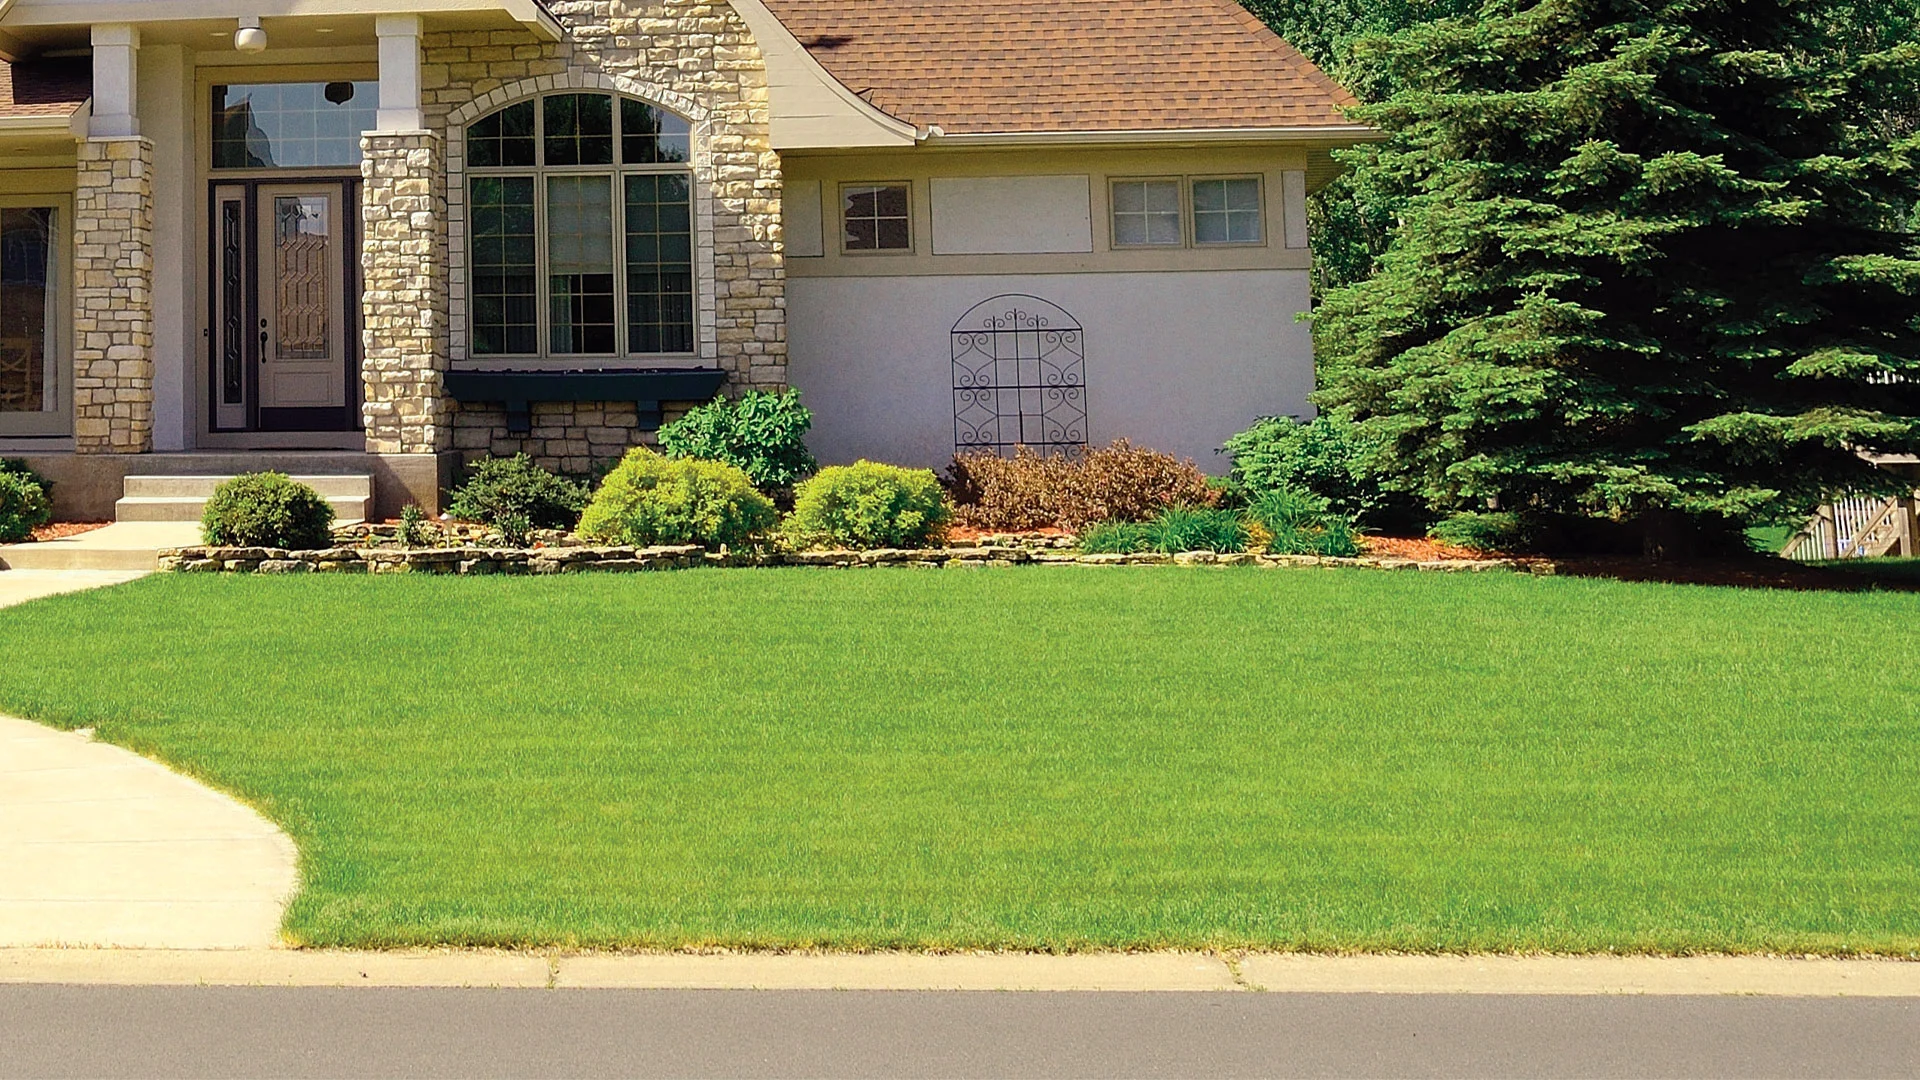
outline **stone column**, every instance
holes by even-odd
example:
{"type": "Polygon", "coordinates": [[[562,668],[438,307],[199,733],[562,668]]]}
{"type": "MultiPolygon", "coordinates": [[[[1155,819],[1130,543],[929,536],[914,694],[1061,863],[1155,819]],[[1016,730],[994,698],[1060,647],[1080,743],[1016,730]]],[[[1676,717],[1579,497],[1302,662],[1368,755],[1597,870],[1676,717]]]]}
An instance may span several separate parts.
{"type": "Polygon", "coordinates": [[[367,452],[386,454],[434,453],[450,448],[450,409],[444,397],[444,375],[447,365],[447,309],[445,293],[445,205],[438,186],[444,164],[441,138],[427,131],[369,132],[362,136],[363,160],[363,411],[367,452]]]}
{"type": "Polygon", "coordinates": [[[153,149],[150,140],[137,136],[90,139],[79,144],[75,204],[75,450],[80,453],[143,453],[151,450],[153,421],[152,302],[153,248],[151,189],[153,149]]]}

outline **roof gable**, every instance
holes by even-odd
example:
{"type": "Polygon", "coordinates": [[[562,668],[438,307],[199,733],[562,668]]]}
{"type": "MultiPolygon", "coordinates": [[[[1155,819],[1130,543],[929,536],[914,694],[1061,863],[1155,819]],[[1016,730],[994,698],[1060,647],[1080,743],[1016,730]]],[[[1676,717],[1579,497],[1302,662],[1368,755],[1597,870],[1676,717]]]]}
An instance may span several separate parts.
{"type": "Polygon", "coordinates": [[[936,126],[951,134],[1349,127],[1341,108],[1355,99],[1233,0],[763,0],[767,7],[834,78],[887,113],[922,127],[936,126]]]}

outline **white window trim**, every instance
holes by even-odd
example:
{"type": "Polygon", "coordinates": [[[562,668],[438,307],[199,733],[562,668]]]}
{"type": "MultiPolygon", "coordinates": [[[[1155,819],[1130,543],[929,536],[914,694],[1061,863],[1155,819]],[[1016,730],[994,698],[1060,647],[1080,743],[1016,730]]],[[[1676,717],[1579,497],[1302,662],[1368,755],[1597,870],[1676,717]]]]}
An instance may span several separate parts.
{"type": "Polygon", "coordinates": [[[1135,252],[1144,251],[1255,249],[1269,246],[1271,231],[1266,176],[1258,171],[1214,174],[1154,175],[1117,175],[1108,177],[1107,215],[1109,228],[1108,238],[1110,250],[1135,252]],[[1113,190],[1118,183],[1175,182],[1179,185],[1181,237],[1180,243],[1123,243],[1119,241],[1115,227],[1116,214],[1113,190]],[[1256,184],[1260,231],[1259,239],[1250,241],[1219,241],[1203,242],[1198,240],[1193,188],[1198,181],[1253,180],[1256,184]]]}
{"type": "MultiPolygon", "coordinates": [[[[562,367],[585,370],[645,366],[708,366],[719,360],[714,301],[718,293],[713,232],[716,204],[713,186],[714,171],[708,136],[709,112],[691,97],[596,70],[573,68],[562,74],[520,80],[493,90],[454,110],[446,120],[449,296],[449,360],[464,370],[542,367],[562,367]],[[467,191],[471,173],[466,164],[465,130],[472,122],[525,100],[569,92],[604,92],[636,99],[678,115],[689,122],[692,147],[690,167],[693,192],[695,352],[688,354],[639,354],[612,357],[588,355],[540,356],[490,355],[475,357],[470,353],[470,282],[467,191]]],[[[582,171],[616,172],[621,166],[582,167],[582,171]]]]}
{"type": "Polygon", "coordinates": [[[840,181],[836,189],[835,222],[839,235],[839,252],[844,256],[861,258],[911,256],[917,253],[918,231],[915,227],[915,185],[911,180],[872,180],[840,181]],[[848,247],[846,201],[848,188],[902,187],[906,189],[908,242],[905,248],[857,249],[848,247]]]}

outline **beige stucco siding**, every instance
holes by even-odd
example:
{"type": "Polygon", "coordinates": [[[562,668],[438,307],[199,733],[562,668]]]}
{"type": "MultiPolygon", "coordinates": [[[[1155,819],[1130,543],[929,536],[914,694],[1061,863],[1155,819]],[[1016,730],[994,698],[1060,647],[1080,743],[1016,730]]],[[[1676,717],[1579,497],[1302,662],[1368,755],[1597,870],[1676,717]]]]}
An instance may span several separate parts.
{"type": "Polygon", "coordinates": [[[955,451],[952,328],[976,304],[1007,294],[1039,297],[1072,315],[1083,331],[1088,440],[1099,445],[1119,437],[1193,458],[1210,472],[1223,472],[1227,462],[1214,453],[1224,439],[1262,415],[1307,415],[1314,376],[1309,333],[1295,316],[1308,307],[1308,276],[1303,269],[1139,273],[796,277],[788,283],[792,379],[816,417],[810,444],[823,462],[838,463],[862,457],[916,466],[942,468],[955,451]]]}

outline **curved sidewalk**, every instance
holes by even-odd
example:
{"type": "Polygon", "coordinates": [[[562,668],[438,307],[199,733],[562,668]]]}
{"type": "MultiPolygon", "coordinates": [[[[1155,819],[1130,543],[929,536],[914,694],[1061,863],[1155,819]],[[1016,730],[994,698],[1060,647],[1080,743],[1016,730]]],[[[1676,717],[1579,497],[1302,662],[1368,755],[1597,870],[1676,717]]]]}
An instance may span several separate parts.
{"type": "MultiPolygon", "coordinates": [[[[61,945],[199,949],[277,946],[282,913],[297,885],[296,852],[289,839],[255,812],[231,799],[124,749],[18,719],[0,716],[0,947],[61,945]]],[[[139,573],[13,570],[0,573],[0,606],[131,580],[139,573]]]]}

